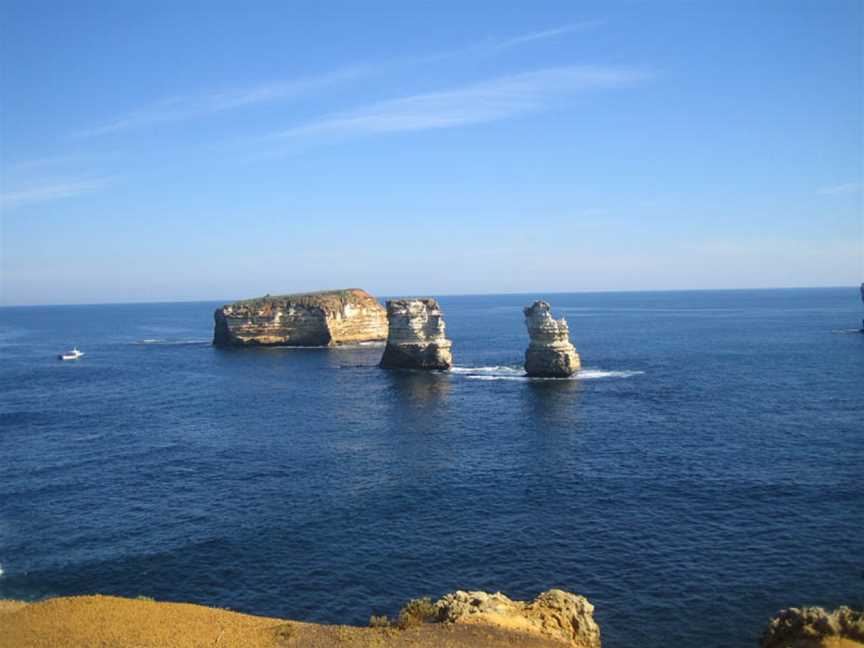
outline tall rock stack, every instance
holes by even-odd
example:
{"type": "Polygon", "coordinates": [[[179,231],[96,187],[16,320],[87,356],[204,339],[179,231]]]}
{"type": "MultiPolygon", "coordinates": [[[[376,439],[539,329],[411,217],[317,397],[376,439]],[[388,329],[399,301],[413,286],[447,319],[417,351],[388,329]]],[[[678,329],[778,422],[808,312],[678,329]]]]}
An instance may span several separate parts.
{"type": "Polygon", "coordinates": [[[547,302],[538,300],[532,306],[523,308],[527,328],[531,340],[525,356],[525,369],[528,376],[543,377],[567,377],[579,370],[581,365],[579,356],[569,338],[569,329],[565,319],[555,320],[551,314],[551,307],[547,302]]]}
{"type": "Polygon", "coordinates": [[[379,366],[386,368],[402,368],[447,370],[452,364],[451,341],[445,338],[445,324],[441,310],[435,299],[406,299],[388,300],[386,304],[389,329],[386,347],[379,366]]]}

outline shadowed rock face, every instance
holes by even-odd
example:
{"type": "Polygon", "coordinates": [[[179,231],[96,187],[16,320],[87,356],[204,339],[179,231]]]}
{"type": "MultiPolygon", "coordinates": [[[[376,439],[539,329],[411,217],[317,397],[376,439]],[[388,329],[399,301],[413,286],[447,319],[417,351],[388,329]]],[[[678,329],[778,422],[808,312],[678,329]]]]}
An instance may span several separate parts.
{"type": "Polygon", "coordinates": [[[532,602],[514,601],[500,592],[494,593],[457,591],[446,595],[436,602],[439,620],[443,622],[486,624],[549,637],[574,648],[601,648],[600,630],[593,618],[594,606],[584,597],[556,589],[552,589],[539,595],[532,602]]]}
{"type": "Polygon", "coordinates": [[[820,607],[792,608],[782,610],[771,620],[760,641],[761,648],[813,648],[818,647],[829,641],[842,639],[847,641],[843,646],[861,645],[864,640],[864,611],[854,610],[842,605],[831,613],[820,607]]]}
{"type": "Polygon", "coordinates": [[[451,341],[445,338],[445,325],[440,308],[436,299],[400,299],[387,301],[387,314],[389,329],[387,344],[380,365],[385,368],[429,369],[446,370],[452,365],[451,341]]]}
{"type": "Polygon", "coordinates": [[[340,290],[266,297],[235,302],[217,309],[214,314],[215,323],[213,344],[219,346],[325,346],[387,339],[386,311],[374,297],[359,289],[340,290]]]}
{"type": "Polygon", "coordinates": [[[567,377],[579,370],[581,365],[579,356],[569,339],[569,330],[565,319],[555,320],[551,314],[551,307],[547,302],[538,300],[531,306],[523,309],[527,328],[531,340],[525,356],[525,369],[528,376],[545,377],[567,377]]]}

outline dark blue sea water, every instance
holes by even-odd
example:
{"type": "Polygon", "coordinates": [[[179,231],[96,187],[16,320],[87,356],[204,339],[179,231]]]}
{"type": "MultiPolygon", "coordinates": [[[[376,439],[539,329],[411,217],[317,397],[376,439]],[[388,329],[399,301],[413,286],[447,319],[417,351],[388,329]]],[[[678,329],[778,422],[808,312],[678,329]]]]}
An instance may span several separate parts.
{"type": "Polygon", "coordinates": [[[752,646],[770,615],[785,605],[863,603],[864,593],[864,335],[852,333],[864,315],[856,289],[542,295],[566,318],[587,370],[577,380],[535,381],[520,377],[519,367],[527,340],[520,308],[539,295],[441,297],[458,369],[446,375],[378,370],[381,348],[221,350],[210,347],[213,303],[8,308],[0,310],[0,597],[27,598],[95,592],[197,602],[255,613],[319,621],[365,623],[372,612],[394,613],[408,598],[466,588],[504,591],[521,599],[555,586],[586,595],[593,601],[607,648],[752,646]],[[76,344],[87,354],[78,363],[60,363],[54,355],[76,344]]]}

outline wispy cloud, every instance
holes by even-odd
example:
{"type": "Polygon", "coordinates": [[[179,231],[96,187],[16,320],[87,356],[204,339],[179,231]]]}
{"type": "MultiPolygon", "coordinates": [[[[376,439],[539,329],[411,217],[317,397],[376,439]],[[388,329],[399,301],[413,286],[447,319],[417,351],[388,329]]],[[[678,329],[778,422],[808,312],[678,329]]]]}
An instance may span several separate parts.
{"type": "Polygon", "coordinates": [[[506,38],[487,39],[462,47],[403,61],[404,65],[414,65],[456,58],[493,56],[512,49],[542,41],[554,39],[569,34],[591,30],[605,23],[600,20],[589,20],[570,24],[558,27],[528,33],[506,38]]]}
{"type": "Polygon", "coordinates": [[[581,91],[629,86],[648,78],[650,74],[639,69],[613,66],[568,66],[508,76],[451,90],[416,95],[377,103],[349,112],[332,115],[286,130],[271,134],[271,138],[286,138],[315,135],[385,133],[448,128],[509,118],[544,109],[553,101],[581,91]]]}
{"type": "Polygon", "coordinates": [[[7,209],[29,204],[48,202],[72,197],[91,192],[104,187],[112,182],[110,178],[99,178],[87,180],[80,180],[45,183],[22,190],[0,194],[0,207],[7,209]]]}
{"type": "Polygon", "coordinates": [[[417,58],[405,58],[376,65],[356,65],[314,77],[269,82],[243,88],[211,92],[199,95],[174,97],[162,100],[142,109],[135,110],[96,126],[73,133],[72,137],[78,139],[92,138],[159,124],[182,121],[201,116],[278,100],[283,100],[310,94],[332,86],[396,69],[416,66],[449,59],[479,56],[491,56],[510,49],[596,27],[602,21],[585,21],[550,29],[528,33],[503,39],[492,39],[469,45],[461,48],[417,58]]]}
{"type": "Polygon", "coordinates": [[[498,52],[536,42],[556,38],[564,35],[593,29],[602,25],[604,21],[598,20],[591,20],[526,34],[495,42],[493,42],[478,46],[485,49],[491,53],[498,52]]]}
{"type": "Polygon", "coordinates": [[[860,182],[849,182],[851,183],[846,183],[828,186],[822,188],[817,191],[818,194],[823,195],[844,195],[857,193],[861,190],[862,186],[860,182]]]}
{"type": "Polygon", "coordinates": [[[370,68],[362,66],[355,66],[319,76],[293,80],[268,82],[244,88],[218,91],[195,96],[176,97],[163,100],[147,108],[130,112],[123,116],[98,126],[73,133],[74,138],[89,138],[134,129],[139,127],[184,120],[203,115],[271,101],[296,97],[311,93],[339,83],[359,78],[370,74],[370,68]]]}

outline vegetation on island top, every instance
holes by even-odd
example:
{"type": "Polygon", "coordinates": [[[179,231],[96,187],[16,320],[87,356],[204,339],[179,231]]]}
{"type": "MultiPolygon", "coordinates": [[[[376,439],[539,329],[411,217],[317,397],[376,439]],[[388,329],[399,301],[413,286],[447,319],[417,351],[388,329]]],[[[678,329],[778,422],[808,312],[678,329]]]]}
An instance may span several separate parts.
{"type": "Polygon", "coordinates": [[[342,289],[275,295],[267,294],[263,296],[235,301],[227,305],[234,307],[258,307],[266,304],[281,305],[293,304],[303,306],[336,306],[342,303],[355,301],[370,296],[363,290],[356,288],[342,289]]]}

